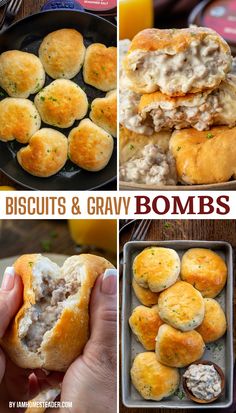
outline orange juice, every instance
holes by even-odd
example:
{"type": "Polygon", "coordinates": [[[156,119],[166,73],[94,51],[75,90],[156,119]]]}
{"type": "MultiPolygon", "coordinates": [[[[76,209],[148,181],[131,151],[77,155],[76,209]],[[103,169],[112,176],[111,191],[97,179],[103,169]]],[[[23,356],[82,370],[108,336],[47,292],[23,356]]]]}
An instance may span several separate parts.
{"type": "Polygon", "coordinates": [[[153,21],[154,17],[153,12],[153,0],[119,0],[119,21],[120,39],[131,39],[140,31],[144,29],[153,27],[153,21]]]}
{"type": "Polygon", "coordinates": [[[69,227],[72,239],[74,240],[77,245],[87,245],[94,246],[99,249],[103,249],[111,252],[116,253],[117,247],[117,224],[116,220],[85,220],[69,220],[69,227]]]}

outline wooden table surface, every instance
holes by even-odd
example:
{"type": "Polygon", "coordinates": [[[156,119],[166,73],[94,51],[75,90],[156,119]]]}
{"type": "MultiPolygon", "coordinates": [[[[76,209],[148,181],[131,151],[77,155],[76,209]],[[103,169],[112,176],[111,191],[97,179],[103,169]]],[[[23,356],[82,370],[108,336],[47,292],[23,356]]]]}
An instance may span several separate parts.
{"type": "MultiPolygon", "coordinates": [[[[153,220],[146,237],[145,240],[150,240],[155,241],[162,240],[188,240],[227,241],[232,245],[235,254],[236,248],[236,221],[230,220],[184,220],[167,221],[163,220],[153,220]]],[[[122,402],[120,408],[120,413],[150,413],[150,411],[155,411],[161,413],[169,413],[173,412],[180,413],[191,413],[194,411],[187,409],[178,410],[172,409],[129,409],[122,405],[122,402]]],[[[131,228],[130,228],[121,234],[120,241],[120,246],[123,247],[124,243],[128,241],[131,233],[131,228]]],[[[236,350],[236,323],[234,323],[234,334],[234,350],[236,350]]],[[[236,296],[234,293],[234,315],[236,308],[236,296]]],[[[207,411],[210,412],[216,411],[216,409],[211,409],[207,411]]],[[[235,405],[234,411],[236,411],[236,403],[235,405]]],[[[234,258],[234,267],[235,265],[235,256],[234,258]]],[[[122,302],[122,296],[120,301],[122,302]]],[[[228,411],[224,410],[225,413],[228,411]]]]}
{"type": "MultiPolygon", "coordinates": [[[[23,0],[21,7],[14,21],[20,20],[21,19],[31,14],[39,12],[41,8],[46,2],[46,0],[23,0]]],[[[4,173],[0,171],[0,185],[4,185],[12,186],[19,190],[25,190],[27,189],[20,185],[18,185],[11,179],[7,177],[4,173]]],[[[103,187],[103,189],[110,190],[116,190],[117,186],[116,182],[113,182],[103,187]]],[[[3,7],[0,11],[0,19],[1,17],[4,9],[3,7]]]]}

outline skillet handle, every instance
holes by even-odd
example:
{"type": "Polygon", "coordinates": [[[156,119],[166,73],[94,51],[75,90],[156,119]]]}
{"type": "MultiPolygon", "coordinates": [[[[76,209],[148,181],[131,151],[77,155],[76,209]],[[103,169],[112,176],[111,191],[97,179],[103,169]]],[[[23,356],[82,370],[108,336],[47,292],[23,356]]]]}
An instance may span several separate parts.
{"type": "Polygon", "coordinates": [[[84,9],[81,5],[78,0],[48,0],[41,9],[42,11],[47,10],[55,10],[62,9],[73,10],[77,10],[84,11],[84,9]]]}

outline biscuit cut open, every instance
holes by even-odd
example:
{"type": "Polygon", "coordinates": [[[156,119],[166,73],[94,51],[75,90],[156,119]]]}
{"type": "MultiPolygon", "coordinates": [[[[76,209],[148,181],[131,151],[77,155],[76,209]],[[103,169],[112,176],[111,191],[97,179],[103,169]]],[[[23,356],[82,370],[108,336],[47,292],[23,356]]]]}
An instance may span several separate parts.
{"type": "Polygon", "coordinates": [[[188,93],[194,93],[217,87],[231,69],[232,61],[230,48],[223,38],[217,34],[214,30],[203,27],[192,27],[183,29],[147,29],[140,32],[133,39],[129,50],[123,62],[126,75],[131,83],[131,89],[138,93],[151,93],[159,90],[163,93],[170,96],[182,96],[188,93]]]}
{"type": "Polygon", "coordinates": [[[39,254],[28,254],[19,258],[14,265],[16,273],[21,276],[24,286],[24,297],[23,304],[5,335],[1,343],[12,360],[19,366],[25,368],[45,368],[49,370],[64,371],[69,365],[82,351],[89,337],[89,303],[91,290],[98,276],[108,268],[114,268],[105,258],[84,254],[68,258],[61,268],[46,257],[39,254]]]}

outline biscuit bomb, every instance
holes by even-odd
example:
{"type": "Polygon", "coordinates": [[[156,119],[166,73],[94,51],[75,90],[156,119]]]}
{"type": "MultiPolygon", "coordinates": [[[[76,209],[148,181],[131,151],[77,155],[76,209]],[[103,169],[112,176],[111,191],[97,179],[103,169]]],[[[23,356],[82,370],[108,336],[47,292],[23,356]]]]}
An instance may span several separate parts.
{"type": "Polygon", "coordinates": [[[91,291],[98,276],[104,273],[106,269],[114,268],[112,264],[105,259],[94,255],[86,254],[71,257],[66,260],[61,268],[47,258],[39,254],[28,254],[20,257],[14,264],[15,271],[21,278],[24,286],[23,303],[1,341],[2,346],[14,363],[23,368],[43,368],[56,371],[65,371],[71,363],[82,351],[89,337],[89,304],[91,291]]]}
{"type": "Polygon", "coordinates": [[[147,29],[140,32],[133,38],[128,52],[123,62],[124,70],[127,77],[130,82],[130,88],[138,93],[151,93],[159,90],[163,93],[170,96],[182,96],[188,93],[194,93],[217,87],[231,69],[232,61],[230,49],[227,43],[214,31],[207,28],[197,27],[184,29],[168,29],[164,30],[154,29],[147,29]]]}

